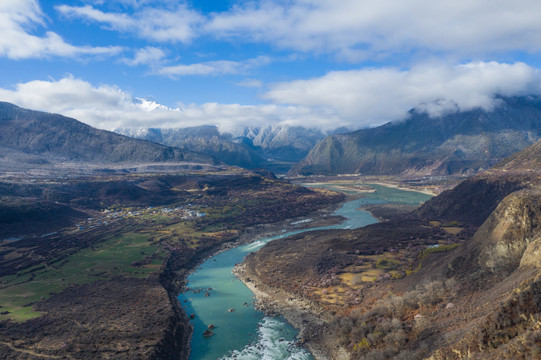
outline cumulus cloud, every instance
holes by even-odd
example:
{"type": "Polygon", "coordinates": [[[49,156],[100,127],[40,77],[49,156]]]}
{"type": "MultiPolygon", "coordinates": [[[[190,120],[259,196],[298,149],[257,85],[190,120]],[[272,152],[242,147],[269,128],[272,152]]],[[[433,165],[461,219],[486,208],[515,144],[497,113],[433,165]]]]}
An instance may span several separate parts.
{"type": "Polygon", "coordinates": [[[61,5],[56,7],[57,11],[69,18],[79,18],[94,21],[102,24],[105,28],[116,31],[132,33],[143,38],[161,42],[177,42],[188,43],[197,35],[196,28],[203,21],[204,17],[195,11],[188,8],[187,5],[181,3],[176,6],[175,9],[145,6],[136,9],[132,14],[124,13],[104,12],[90,5],[78,6],[61,5]]]}
{"type": "Polygon", "coordinates": [[[222,37],[269,43],[283,48],[311,52],[338,52],[341,56],[356,60],[384,56],[390,53],[406,53],[425,50],[451,53],[457,56],[470,56],[515,50],[537,52],[541,51],[541,23],[538,15],[541,11],[541,2],[534,0],[498,1],[486,0],[459,0],[449,1],[415,0],[404,1],[390,0],[370,1],[348,0],[295,0],[291,1],[263,0],[262,1],[238,3],[226,12],[213,14],[204,27],[206,32],[222,37]]]}
{"type": "MultiPolygon", "coordinates": [[[[105,85],[95,86],[83,80],[69,77],[56,81],[33,81],[19,84],[13,89],[0,89],[0,100],[12,102],[23,107],[66,115],[77,119],[97,128],[108,129],[123,127],[153,127],[178,128],[202,125],[216,125],[224,132],[235,133],[248,126],[263,126],[271,124],[306,125],[323,128],[335,115],[329,112],[314,112],[309,107],[295,106],[285,106],[273,104],[261,105],[220,104],[214,103],[181,105],[176,108],[167,107],[155,101],[137,98],[115,86],[105,85]]],[[[333,124],[340,124],[340,119],[334,118],[333,124]]]]}
{"type": "Polygon", "coordinates": [[[497,105],[496,96],[508,96],[532,94],[541,94],[541,72],[523,63],[510,64],[491,62],[476,62],[462,65],[452,66],[437,64],[420,65],[407,70],[392,68],[368,69],[331,72],[319,78],[272,84],[265,97],[277,104],[330,109],[347,123],[349,127],[356,128],[381,124],[388,121],[404,119],[410,109],[414,107],[433,116],[438,116],[448,112],[460,110],[468,110],[479,107],[489,110],[497,105]]]}
{"type": "Polygon", "coordinates": [[[83,55],[108,55],[117,54],[123,50],[119,47],[105,47],[75,46],[65,42],[58,34],[47,30],[43,36],[34,35],[30,32],[35,28],[45,26],[44,16],[38,3],[37,0],[2,0],[0,3],[0,55],[12,59],[38,58],[52,56],[62,56],[71,57],[83,55]]]}

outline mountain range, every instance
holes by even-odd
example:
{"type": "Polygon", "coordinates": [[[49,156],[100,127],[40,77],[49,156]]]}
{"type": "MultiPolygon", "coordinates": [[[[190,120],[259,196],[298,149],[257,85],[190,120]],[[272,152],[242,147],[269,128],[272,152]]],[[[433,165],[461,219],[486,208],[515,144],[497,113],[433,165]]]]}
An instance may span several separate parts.
{"type": "Polygon", "coordinates": [[[182,149],[170,147],[147,141],[134,139],[111,132],[97,129],[73,119],[60,115],[24,109],[10,103],[0,102],[0,141],[1,159],[5,161],[14,160],[19,160],[37,163],[52,163],[65,161],[99,163],[141,163],[164,162],[183,162],[216,163],[215,159],[210,156],[182,149]]]}
{"type": "MultiPolygon", "coordinates": [[[[301,127],[298,126],[294,127],[286,125],[273,125],[265,127],[252,127],[244,129],[241,139],[248,140],[255,146],[261,149],[268,158],[284,161],[293,162],[297,162],[304,158],[313,147],[317,143],[325,137],[325,133],[319,130],[301,127]]],[[[348,130],[343,128],[332,131],[334,133],[348,130]]]]}
{"type": "MultiPolygon", "coordinates": [[[[439,174],[476,172],[497,162],[493,167],[430,199],[414,211],[385,215],[385,206],[369,210],[386,221],[355,229],[309,231],[270,242],[245,260],[244,269],[251,271],[246,281],[287,301],[287,310],[299,307],[300,341],[309,346],[319,343],[331,358],[369,359],[464,358],[538,358],[540,353],[541,283],[541,148],[540,133],[541,99],[525,98],[502,98],[494,111],[474,110],[432,118],[413,109],[408,120],[325,138],[309,153],[314,157],[322,143],[331,145],[327,174],[351,170],[375,174],[439,174]],[[504,154],[526,147],[520,152],[502,160],[504,154]]],[[[141,350],[152,358],[186,357],[190,323],[177,298],[186,275],[201,259],[236,238],[242,230],[250,225],[286,219],[288,224],[302,212],[338,201],[323,192],[300,188],[256,170],[247,175],[122,174],[68,179],[64,176],[10,179],[1,182],[0,219],[4,222],[2,247],[4,274],[4,292],[17,299],[27,291],[7,289],[19,285],[36,292],[34,297],[25,296],[18,306],[36,317],[22,322],[2,321],[0,331],[9,342],[0,342],[1,358],[76,356],[83,359],[106,356],[137,358],[141,350]],[[210,216],[196,217],[192,225],[168,211],[185,209],[205,208],[210,216]],[[51,277],[61,288],[51,288],[34,285],[51,277]],[[38,234],[35,238],[16,238],[26,231],[38,234]],[[125,262],[102,261],[105,254],[125,262]],[[98,259],[90,268],[82,258],[98,259]]],[[[193,161],[213,163],[217,160],[208,155],[98,130],[64,116],[23,109],[9,103],[0,103],[0,161],[22,159],[35,162],[120,163],[193,161]]],[[[221,134],[213,126],[179,130],[187,147],[209,152],[209,138],[235,153],[232,143],[264,154],[264,149],[299,149],[308,135],[297,128],[298,138],[286,136],[289,130],[248,129],[239,138],[221,134]]],[[[176,131],[141,129],[139,137],[181,139],[176,131]]],[[[27,316],[4,304],[0,316],[27,316]]]]}
{"type": "Polygon", "coordinates": [[[471,175],[489,168],[508,156],[529,146],[541,138],[541,99],[536,97],[499,98],[499,104],[491,111],[480,109],[451,113],[434,118],[415,109],[411,110],[407,119],[372,128],[343,133],[338,130],[327,137],[319,130],[288,126],[248,127],[236,135],[221,133],[216,126],[203,126],[174,129],[144,128],[136,129],[122,128],[112,132],[96,129],[68,117],[20,108],[12,104],[0,102],[0,162],[11,162],[42,164],[66,161],[96,163],[191,162],[213,164],[218,162],[250,169],[265,167],[281,174],[289,171],[290,176],[351,174],[372,175],[399,175],[403,177],[413,177],[437,175],[471,175]]]}
{"type": "Polygon", "coordinates": [[[351,174],[416,176],[462,174],[469,175],[489,168],[506,157],[527,147],[539,139],[541,135],[541,99],[534,97],[498,98],[498,105],[491,111],[480,109],[451,113],[432,118],[427,114],[412,108],[407,119],[396,122],[391,122],[375,128],[359,130],[351,133],[331,135],[319,142],[306,157],[292,168],[289,175],[314,175],[351,174]]]}
{"type": "Polygon", "coordinates": [[[221,134],[215,126],[206,126],[202,126],[183,128],[118,128],[113,130],[114,132],[134,138],[150,141],[164,145],[187,149],[191,151],[196,151],[210,155],[227,164],[248,168],[257,168],[262,166],[267,162],[262,152],[249,144],[244,142],[234,141],[231,135],[227,134],[221,134]]]}
{"type": "Polygon", "coordinates": [[[216,126],[206,125],[197,127],[177,128],[122,128],[112,129],[117,133],[135,138],[151,141],[165,145],[177,147],[208,154],[227,164],[248,168],[266,167],[281,172],[286,172],[293,164],[305,157],[315,144],[324,138],[325,134],[319,130],[283,125],[275,125],[263,127],[250,127],[243,129],[237,136],[227,133],[221,133],[216,126]]]}

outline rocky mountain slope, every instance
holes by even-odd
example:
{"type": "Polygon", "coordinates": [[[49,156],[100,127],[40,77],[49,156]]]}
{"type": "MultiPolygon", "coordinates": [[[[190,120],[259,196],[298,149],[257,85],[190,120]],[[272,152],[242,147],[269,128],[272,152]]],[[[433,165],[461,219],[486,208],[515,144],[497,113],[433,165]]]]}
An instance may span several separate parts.
{"type": "Polygon", "coordinates": [[[296,162],[305,157],[315,144],[324,138],[325,134],[318,130],[299,127],[295,127],[284,125],[274,125],[265,127],[256,127],[248,128],[243,131],[242,138],[249,139],[254,146],[259,147],[263,150],[267,157],[285,161],[296,162]]]}
{"type": "Polygon", "coordinates": [[[93,128],[74,119],[59,115],[25,109],[21,108],[9,103],[0,102],[0,147],[3,160],[12,160],[32,161],[38,163],[70,161],[78,162],[109,163],[191,162],[210,163],[216,163],[214,159],[209,156],[190,151],[165,146],[141,140],[137,140],[110,132],[93,128]]]}
{"type": "Polygon", "coordinates": [[[356,230],[326,231],[307,233],[271,242],[245,261],[246,277],[269,294],[284,292],[284,297],[298,300],[288,302],[290,308],[299,305],[299,311],[310,312],[317,320],[304,321],[301,333],[307,345],[324,353],[320,358],[337,358],[340,353],[351,359],[463,359],[538,358],[541,351],[541,330],[539,326],[541,309],[541,168],[530,168],[541,159],[540,142],[501,163],[498,168],[476,176],[430,200],[416,211],[356,230]]]}
{"type": "Polygon", "coordinates": [[[538,155],[541,151],[541,142],[538,142],[533,145],[527,148],[523,151],[517,153],[507,158],[495,166],[494,169],[499,170],[512,172],[513,171],[519,171],[517,172],[526,171],[538,171],[541,167],[541,159],[538,155]]]}
{"type": "Polygon", "coordinates": [[[239,135],[233,135],[226,133],[220,133],[216,126],[206,125],[202,126],[183,128],[141,128],[137,129],[127,128],[113,129],[117,133],[139,139],[143,139],[165,145],[172,146],[208,154],[227,164],[248,168],[266,167],[281,172],[287,171],[294,163],[305,157],[313,146],[325,137],[322,131],[300,127],[292,127],[285,125],[275,125],[264,127],[252,127],[244,129],[239,135]],[[283,162],[287,163],[277,167],[276,162],[283,162]]]}
{"type": "Polygon", "coordinates": [[[360,130],[351,133],[328,136],[314,147],[307,156],[290,171],[290,175],[333,174],[358,173],[368,175],[400,175],[404,176],[464,174],[472,174],[489,168],[506,157],[529,146],[541,137],[541,99],[532,97],[500,98],[500,104],[490,112],[480,109],[449,114],[436,118],[431,118],[425,113],[421,113],[413,109],[405,121],[388,123],[379,127],[360,130]]]}
{"type": "Polygon", "coordinates": [[[216,126],[199,126],[197,127],[164,129],[158,128],[142,128],[138,129],[126,128],[113,129],[114,132],[134,138],[146,140],[169,146],[177,147],[210,155],[227,164],[251,169],[263,166],[266,162],[265,156],[261,151],[246,143],[239,140],[235,140],[231,135],[225,134],[220,134],[216,126]]]}

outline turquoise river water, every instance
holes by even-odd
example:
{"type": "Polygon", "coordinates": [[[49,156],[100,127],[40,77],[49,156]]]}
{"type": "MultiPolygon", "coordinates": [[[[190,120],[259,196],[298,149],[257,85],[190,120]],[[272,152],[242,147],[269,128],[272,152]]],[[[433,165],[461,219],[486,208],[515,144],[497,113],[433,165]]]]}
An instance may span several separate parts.
{"type": "MultiPolygon", "coordinates": [[[[308,352],[295,344],[296,331],[283,318],[266,316],[253,307],[253,293],[240,281],[231,272],[236,263],[240,263],[247,254],[257,250],[270,241],[311,230],[357,228],[378,222],[371,214],[358,209],[362,205],[383,203],[416,204],[428,200],[431,196],[419,192],[405,191],[379,185],[369,184],[377,190],[372,193],[366,193],[362,198],[345,203],[334,213],[348,218],[342,223],[337,225],[287,232],[277,236],[258,240],[246,245],[240,246],[221,253],[202,263],[188,278],[188,285],[189,290],[179,295],[179,300],[187,313],[196,315],[192,321],[194,332],[191,343],[191,360],[214,360],[218,359],[267,360],[307,360],[313,358],[308,352]],[[209,324],[213,324],[215,335],[207,338],[202,335],[209,324]]],[[[332,188],[332,184],[325,187],[332,188]]]]}

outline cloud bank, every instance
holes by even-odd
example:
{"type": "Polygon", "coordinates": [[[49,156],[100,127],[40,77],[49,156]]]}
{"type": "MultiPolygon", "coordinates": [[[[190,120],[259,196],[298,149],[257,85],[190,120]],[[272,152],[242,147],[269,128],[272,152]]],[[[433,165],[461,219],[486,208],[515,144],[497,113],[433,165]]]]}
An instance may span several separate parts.
{"type": "Polygon", "coordinates": [[[83,19],[101,24],[104,28],[137,36],[154,42],[189,43],[197,38],[207,36],[239,42],[264,43],[275,47],[301,52],[338,54],[341,58],[353,61],[385,57],[391,54],[431,53],[436,52],[460,58],[481,56],[512,51],[523,51],[533,53],[541,51],[541,22],[538,17],[541,12],[541,2],[534,0],[495,1],[491,0],[459,0],[449,1],[415,0],[402,1],[396,0],[365,1],[353,0],[260,0],[256,1],[235,1],[229,10],[207,14],[202,13],[181,2],[174,5],[169,1],[123,1],[126,12],[107,11],[112,6],[107,2],[100,2],[93,5],[75,6],[63,5],[56,7],[59,12],[72,19],[83,19]]]}
{"type": "Polygon", "coordinates": [[[541,94],[541,71],[520,62],[512,64],[492,62],[476,62],[462,65],[452,66],[437,64],[418,65],[408,70],[401,70],[393,68],[367,69],[331,72],[320,78],[273,84],[264,97],[276,103],[315,108],[319,107],[330,108],[340,117],[346,120],[350,127],[358,128],[369,125],[378,125],[391,120],[399,120],[405,118],[409,110],[414,107],[433,116],[439,116],[447,112],[470,110],[477,107],[490,110],[496,105],[495,96],[536,95],[541,94]]]}
{"type": "Polygon", "coordinates": [[[365,58],[393,53],[404,53],[426,49],[433,51],[456,53],[460,55],[475,55],[506,51],[521,50],[536,52],[541,51],[541,44],[538,40],[541,33],[541,24],[538,15],[541,11],[541,2],[534,0],[499,1],[485,0],[460,0],[448,1],[414,0],[403,1],[391,0],[368,1],[350,0],[297,0],[293,1],[267,1],[247,2],[236,6],[226,13],[215,14],[205,26],[205,30],[219,36],[239,38],[246,37],[252,41],[270,43],[280,47],[311,52],[337,52],[346,57],[365,58]]]}
{"type": "Polygon", "coordinates": [[[121,127],[153,127],[178,128],[202,125],[217,125],[222,132],[235,133],[248,126],[263,126],[271,124],[283,124],[298,125],[311,123],[314,127],[323,127],[335,114],[322,112],[314,112],[309,108],[298,106],[285,106],[272,104],[264,105],[247,105],[210,103],[181,105],[176,108],[167,107],[156,102],[135,97],[115,86],[105,85],[95,86],[83,80],[69,77],[56,81],[33,81],[19,84],[13,89],[0,89],[0,99],[28,108],[62,114],[76,119],[98,128],[110,130],[121,127]]]}
{"type": "Polygon", "coordinates": [[[272,103],[256,105],[222,104],[214,103],[179,105],[173,109],[153,101],[141,100],[116,86],[104,85],[95,86],[83,80],[69,77],[56,81],[33,81],[19,84],[13,89],[0,89],[0,99],[12,102],[24,107],[58,113],[73,117],[98,128],[109,129],[120,127],[187,127],[207,124],[216,125],[223,131],[234,133],[247,126],[262,126],[276,124],[310,127],[328,130],[344,126],[353,129],[380,125],[389,121],[404,119],[411,108],[416,108],[434,117],[450,112],[481,108],[490,110],[499,104],[496,96],[541,95],[541,71],[522,63],[475,62],[456,66],[437,64],[428,64],[407,70],[389,68],[331,72],[320,78],[271,84],[264,97],[272,103]]]}

